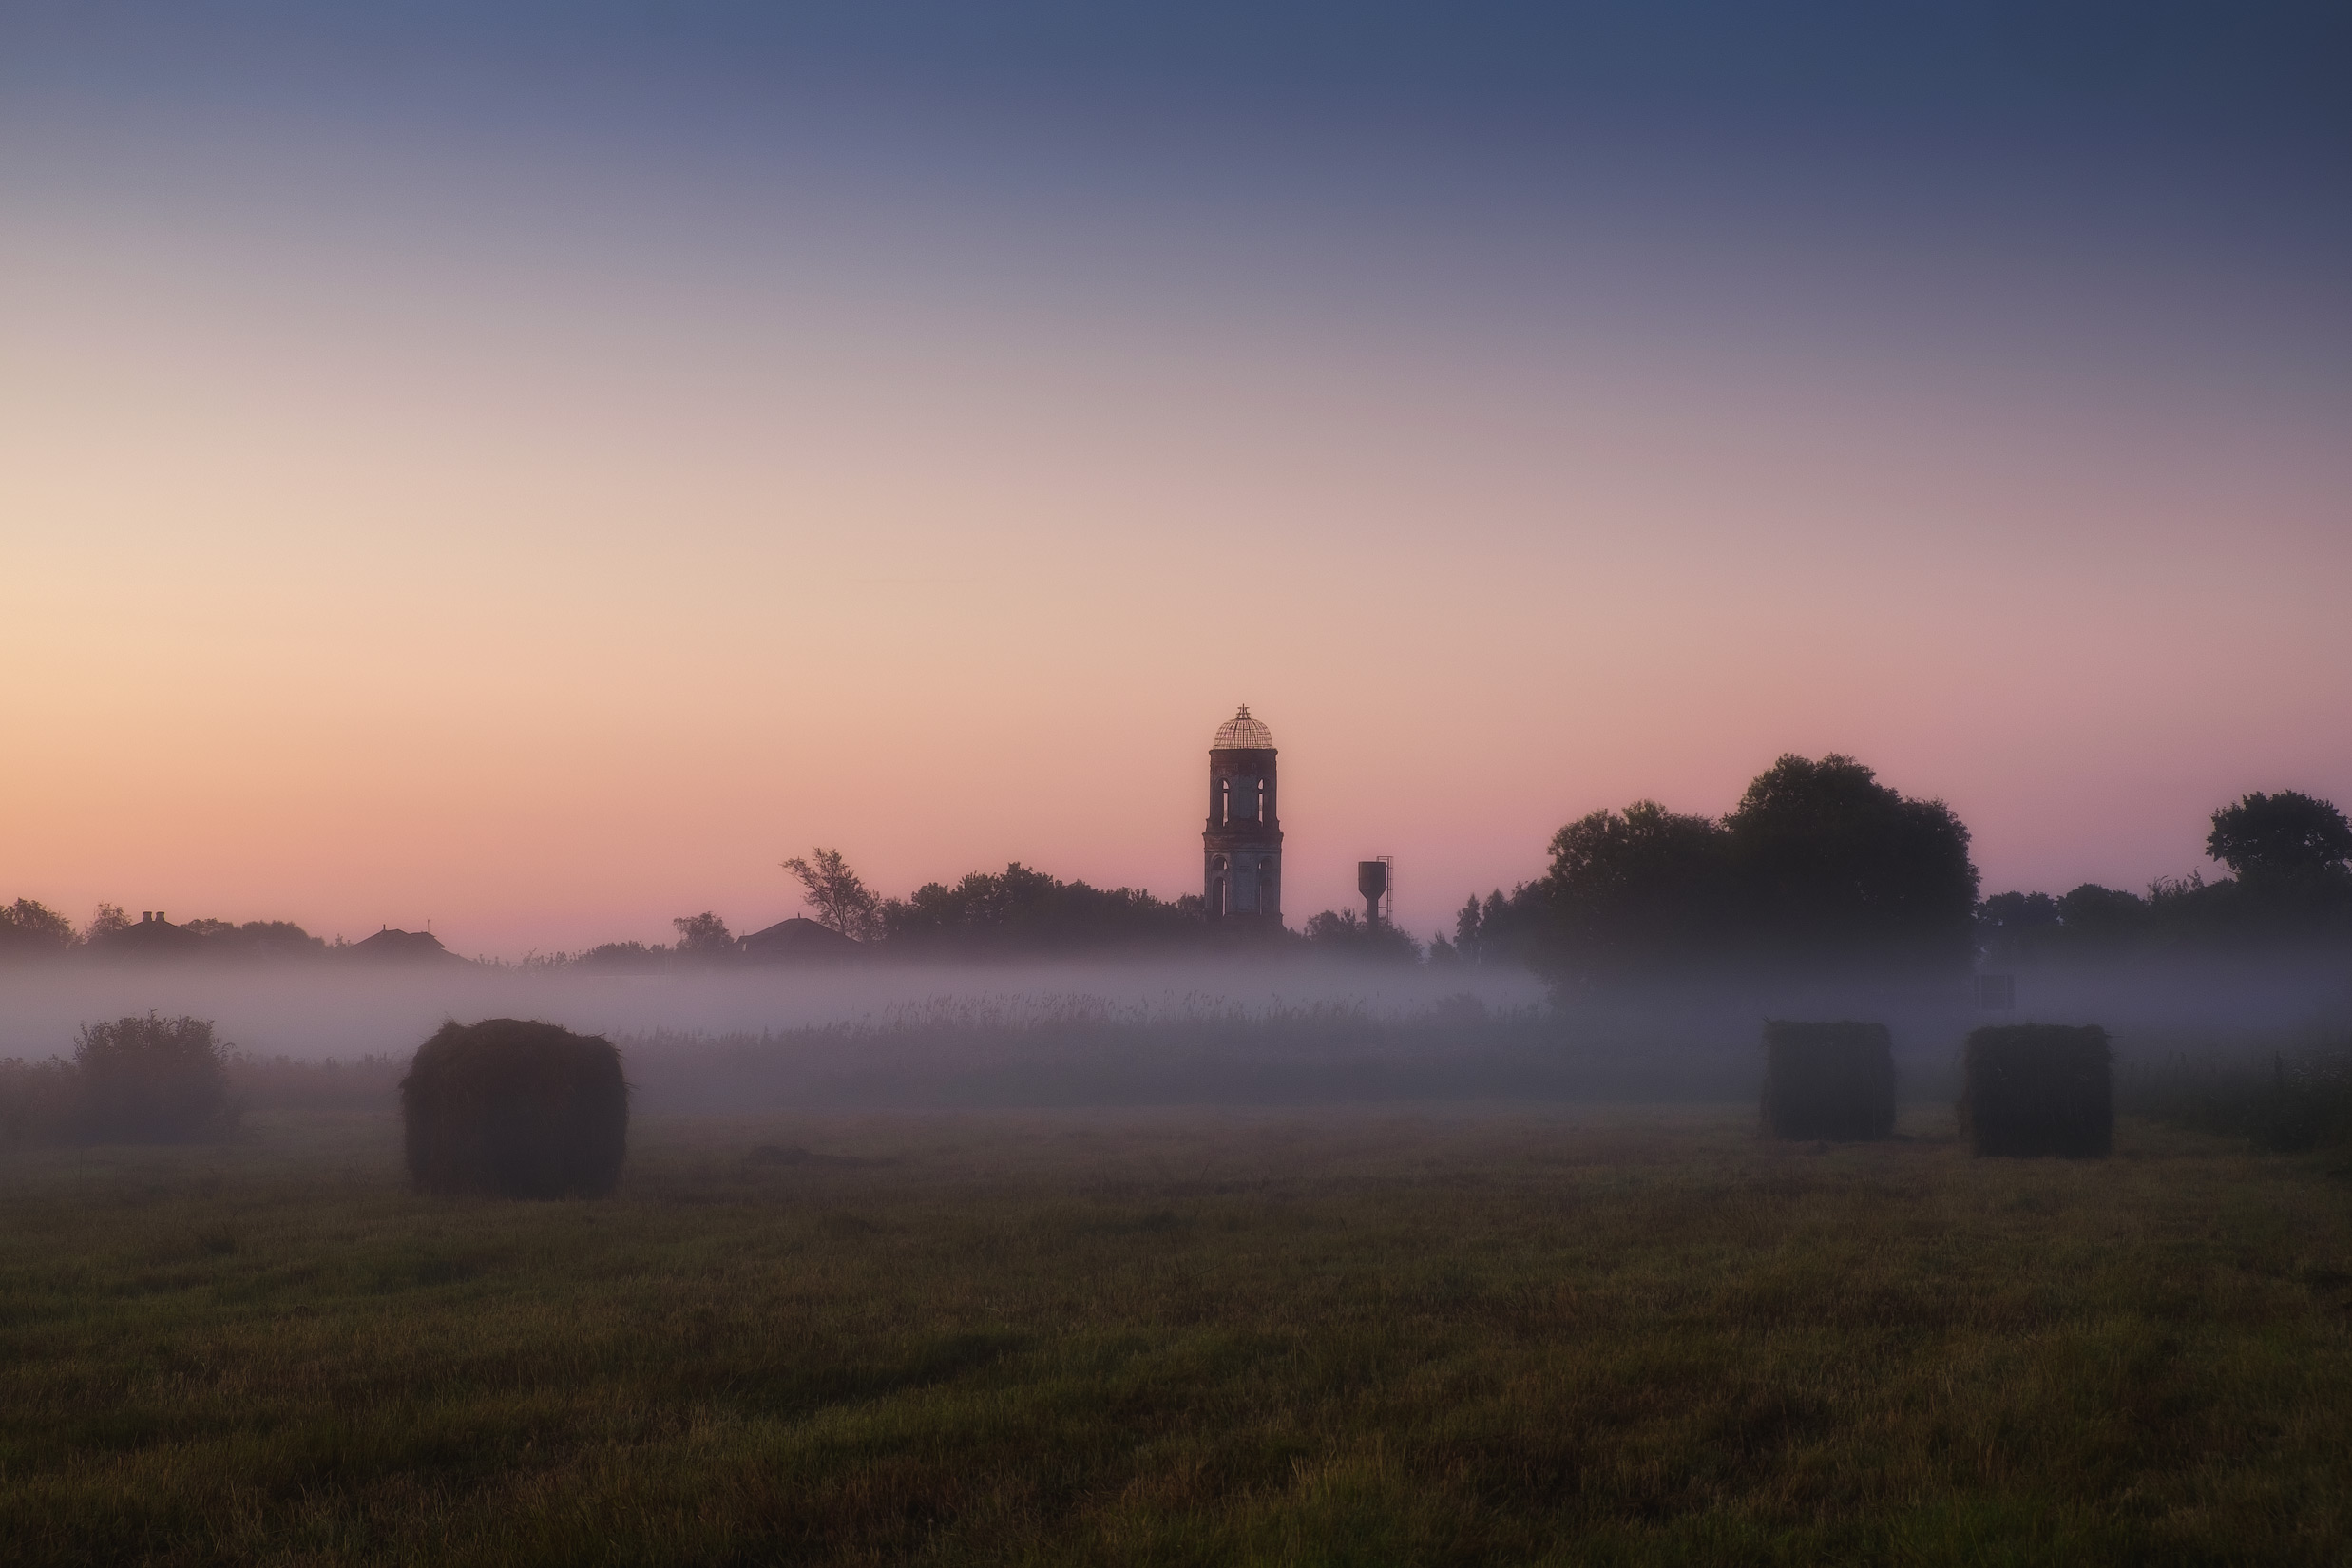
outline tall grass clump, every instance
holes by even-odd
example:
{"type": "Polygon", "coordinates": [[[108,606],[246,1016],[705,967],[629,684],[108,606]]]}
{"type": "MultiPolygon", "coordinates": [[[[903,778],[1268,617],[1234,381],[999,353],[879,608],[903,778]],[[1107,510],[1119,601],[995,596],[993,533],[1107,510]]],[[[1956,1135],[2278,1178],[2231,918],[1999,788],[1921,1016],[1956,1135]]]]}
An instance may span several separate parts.
{"type": "Polygon", "coordinates": [[[404,1063],[391,1054],[370,1054],[352,1060],[298,1060],[282,1054],[267,1057],[234,1051],[227,1056],[228,1080],[239,1103],[252,1109],[381,1113],[395,1103],[404,1063]]]}
{"type": "Polygon", "coordinates": [[[2323,1049],[2221,1060],[2170,1060],[2129,1073],[2118,1092],[2126,1109],[2155,1120],[2246,1141],[2267,1153],[2290,1153],[2352,1146],[2352,1044],[2323,1049]]]}
{"type": "Polygon", "coordinates": [[[66,1141],[70,1136],[75,1122],[77,1078],[72,1064],[57,1057],[35,1062],[17,1059],[0,1060],[0,1145],[35,1144],[66,1141]]]}
{"type": "Polygon", "coordinates": [[[1649,1032],[1573,1028],[1553,1012],[1489,1008],[1465,996],[1408,1013],[1337,1003],[1249,1009],[1217,998],[1186,997],[1161,1007],[1125,1005],[1091,997],[942,999],[856,1022],[721,1035],[660,1031],[624,1038],[641,1105],[663,1111],[717,1112],[829,1108],[1229,1104],[1287,1105],[1484,1100],[1665,1101],[1749,1100],[1755,1084],[1751,1025],[1695,1041],[1649,1032]]]}
{"type": "Polygon", "coordinates": [[[1889,1137],[1895,1118],[1895,1080],[1890,1031],[1884,1023],[1845,1021],[1812,1023],[1769,1020],[1763,1028],[1768,1066],[1762,1100],[1766,1129],[1775,1138],[1826,1140],[1868,1140],[1889,1137]]]}
{"type": "Polygon", "coordinates": [[[426,1192],[542,1198],[605,1195],[616,1187],[626,1150],[629,1093],[618,1050],[602,1036],[582,1036],[551,1023],[494,1018],[467,1025],[450,1021],[419,1048],[400,1086],[408,1168],[414,1183],[426,1192]]]}
{"type": "Polygon", "coordinates": [[[1964,1088],[1958,1109],[1961,1130],[1979,1156],[2104,1157],[2112,1152],[2113,1121],[2111,1042],[2102,1027],[2024,1023],[1979,1027],[1968,1036],[1963,1056],[1964,1088]]]}
{"type": "Polygon", "coordinates": [[[76,1131],[85,1141],[104,1143],[178,1143],[221,1138],[234,1129],[238,1115],[230,1102],[225,1056],[211,1022],[187,1016],[166,1019],[150,1014],[85,1025],[77,1036],[73,1061],[76,1131]]]}

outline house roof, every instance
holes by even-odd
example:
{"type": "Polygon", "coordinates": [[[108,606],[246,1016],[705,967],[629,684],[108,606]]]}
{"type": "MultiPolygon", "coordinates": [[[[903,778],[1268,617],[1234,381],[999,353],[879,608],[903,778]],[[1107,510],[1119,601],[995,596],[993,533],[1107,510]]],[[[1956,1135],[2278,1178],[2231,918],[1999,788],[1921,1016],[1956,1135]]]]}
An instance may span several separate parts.
{"type": "Polygon", "coordinates": [[[380,961],[436,962],[465,963],[468,961],[449,951],[439,940],[430,932],[414,932],[387,927],[351,946],[350,956],[380,961]]]}
{"type": "Polygon", "coordinates": [[[737,939],[739,947],[748,955],[758,957],[784,957],[837,955],[858,950],[861,944],[805,916],[794,916],[737,939]]]}

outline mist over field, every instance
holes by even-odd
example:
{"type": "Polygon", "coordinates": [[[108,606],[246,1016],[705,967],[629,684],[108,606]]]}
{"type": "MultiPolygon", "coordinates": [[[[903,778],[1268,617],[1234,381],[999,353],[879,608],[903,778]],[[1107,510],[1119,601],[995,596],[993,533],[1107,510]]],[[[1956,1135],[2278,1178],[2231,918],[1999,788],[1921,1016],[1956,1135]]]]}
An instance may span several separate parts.
{"type": "Polygon", "coordinates": [[[1468,996],[1495,1010],[1533,1007],[1544,1000],[1542,983],[1524,970],[1400,967],[1333,960],[1243,960],[1220,964],[1188,961],[913,966],[897,964],[638,975],[466,966],[360,970],[306,966],[226,968],[167,965],[45,968],[0,966],[0,1059],[68,1054],[81,1023],[151,1011],[214,1020],[222,1038],[249,1054],[341,1061],[410,1051],[444,1020],[516,1015],[618,1037],[653,1033],[722,1035],[839,1025],[877,1025],[964,1011],[1008,1023],[1076,1013],[1129,1022],[1343,1006],[1377,1018],[1425,1011],[1448,996],[1468,996]]]}
{"type": "Polygon", "coordinates": [[[2187,1060],[2222,1066],[2337,1046],[2352,1025],[2352,981],[2329,955],[2022,973],[2012,1007],[1988,1010],[1959,986],[1926,987],[1869,976],[1760,987],[1748,979],[1691,970],[1645,990],[1570,999],[1516,966],[1363,964],[1331,957],[941,965],[889,963],[635,975],[455,965],[383,969],[337,966],[97,965],[0,967],[0,1061],[69,1056],[83,1025],[148,1013],[206,1019],[244,1068],[240,1087],[250,1101],[392,1109],[392,1087],[417,1045],[445,1022],[506,1016],[549,1022],[619,1043],[641,1111],[722,1116],[794,1109],[1185,1105],[1434,1104],[1458,1101],[1752,1103],[1763,1075],[1759,1030],[1767,1018],[1864,1018],[1889,1025],[1904,1102],[1949,1101],[1963,1037],[1975,1026],[2016,1019],[2104,1024],[2123,1076],[2187,1060]],[[327,1094],[312,1066],[350,1064],[327,1094]],[[273,1059],[291,1059],[294,1080],[261,1070],[273,1059]]]}

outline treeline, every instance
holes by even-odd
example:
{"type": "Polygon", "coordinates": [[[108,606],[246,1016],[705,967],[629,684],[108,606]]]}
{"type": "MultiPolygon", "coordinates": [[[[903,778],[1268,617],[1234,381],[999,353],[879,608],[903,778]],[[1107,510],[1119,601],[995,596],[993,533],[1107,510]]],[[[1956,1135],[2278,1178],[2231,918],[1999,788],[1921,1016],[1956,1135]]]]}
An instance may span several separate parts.
{"type": "Polygon", "coordinates": [[[713,911],[678,919],[676,945],[614,944],[533,963],[617,971],[723,966],[777,957],[805,959],[886,957],[946,960],[1291,949],[1420,959],[1422,948],[1402,931],[1367,926],[1353,911],[1318,913],[1302,932],[1240,923],[1210,923],[1197,894],[1164,900],[1141,889],[1095,887],[1081,880],[1064,881],[1016,861],[1000,872],[974,871],[954,882],[928,882],[902,899],[873,893],[839,851],[820,848],[782,864],[802,884],[809,921],[839,941],[830,946],[804,936],[763,951],[761,932],[739,937],[713,911]]]}
{"type": "Polygon", "coordinates": [[[2155,880],[2143,894],[2086,883],[2061,895],[2012,890],[1984,899],[1978,915],[1978,945],[1987,966],[2014,969],[2066,966],[2094,966],[2192,957],[2295,956],[2352,947],[2352,825],[2333,803],[2294,792],[2251,794],[2213,813],[2206,850],[2230,875],[2209,881],[2201,872],[2155,880]]]}
{"type": "Polygon", "coordinates": [[[280,921],[232,922],[205,917],[173,925],[152,915],[133,922],[118,905],[101,904],[86,924],[77,927],[67,917],[37,901],[21,898],[0,908],[0,959],[130,956],[168,950],[178,955],[238,960],[319,957],[358,945],[315,937],[295,923],[280,921]]]}
{"type": "Polygon", "coordinates": [[[1942,802],[1903,797],[1849,756],[1789,757],[1756,777],[1735,808],[1721,819],[1673,813],[1652,800],[1589,814],[1556,833],[1544,877],[1467,903],[1431,957],[1528,966],[1570,992],[1590,994],[1683,984],[1699,975],[1738,987],[1866,979],[1880,985],[1938,985],[1984,969],[2352,953],[2352,825],[2333,804],[2300,793],[2252,794],[2212,813],[2207,852],[2231,874],[2209,880],[2201,872],[2156,880],[2143,895],[2087,883],[2062,895],[2010,890],[1980,900],[1967,829],[1942,802]]]}
{"type": "MultiPolygon", "coordinates": [[[[1942,801],[1903,796],[1849,755],[1788,756],[1760,774],[1723,817],[1677,813],[1650,799],[1586,814],[1555,833],[1541,877],[1471,900],[1425,947],[1401,928],[1345,910],[1315,913],[1300,930],[1205,918],[1201,899],[1066,881],[1021,864],[923,886],[902,900],[874,893],[837,850],[818,848],[781,866],[801,887],[809,914],[741,937],[713,911],[676,918],[674,944],[620,943],[525,959],[523,967],[644,973],[815,959],[969,959],[1291,950],[1394,962],[1522,966],[1548,978],[1563,997],[1649,990],[1703,977],[1739,988],[1846,981],[1903,986],[1956,985],[1973,970],[2352,948],[2352,826],[2332,803],[2291,792],[2249,795],[2213,813],[2207,851],[2229,874],[2159,879],[2142,894],[2087,884],[2061,895],[2013,890],[1981,900],[1967,828],[1942,801]]],[[[356,944],[329,944],[286,922],[132,922],[106,905],[82,929],[38,903],[0,907],[0,957],[94,954],[279,959],[335,954],[449,960],[428,934],[386,931],[356,944]]]]}
{"type": "Polygon", "coordinates": [[[1854,758],[1834,755],[1815,760],[1786,755],[1751,782],[1734,809],[1721,818],[1673,813],[1653,800],[1593,813],[1560,829],[1549,845],[1550,867],[1541,878],[1464,905],[1444,957],[1528,966],[1572,995],[1675,984],[1700,972],[1729,982],[1868,977],[1881,982],[1939,982],[1965,975],[1974,962],[1979,873],[1970,857],[1970,832],[1942,801],[1903,797],[1854,758]]]}

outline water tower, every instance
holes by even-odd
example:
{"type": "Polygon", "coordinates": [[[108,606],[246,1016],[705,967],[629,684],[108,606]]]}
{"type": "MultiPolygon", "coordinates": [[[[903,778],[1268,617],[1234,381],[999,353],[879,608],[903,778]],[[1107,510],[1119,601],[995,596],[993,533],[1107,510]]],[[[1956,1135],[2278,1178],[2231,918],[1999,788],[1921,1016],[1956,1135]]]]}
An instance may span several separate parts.
{"type": "Polygon", "coordinates": [[[1281,833],[1276,812],[1276,753],[1269,729],[1244,707],[1217,730],[1209,755],[1210,804],[1204,841],[1204,908],[1211,921],[1239,920],[1279,926],[1281,922],[1281,833]]]}
{"type": "Polygon", "coordinates": [[[1374,859],[1358,862],[1358,887],[1360,895],[1366,899],[1366,922],[1368,928],[1393,923],[1393,857],[1381,856],[1374,859]]]}

